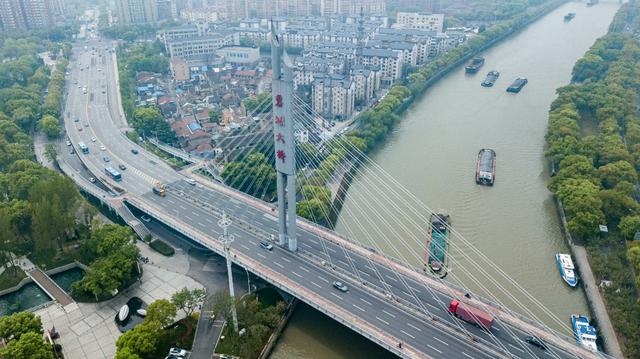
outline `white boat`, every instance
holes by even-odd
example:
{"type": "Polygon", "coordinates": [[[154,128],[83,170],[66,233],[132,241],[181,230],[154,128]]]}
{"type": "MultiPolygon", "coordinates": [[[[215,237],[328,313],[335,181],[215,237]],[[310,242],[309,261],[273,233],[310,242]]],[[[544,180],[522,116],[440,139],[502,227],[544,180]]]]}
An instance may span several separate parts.
{"type": "Polygon", "coordinates": [[[120,308],[118,316],[119,321],[125,321],[129,314],[129,308],[127,304],[125,304],[120,308]]]}
{"type": "Polygon", "coordinates": [[[589,320],[587,316],[571,314],[571,317],[574,334],[578,343],[579,343],[584,347],[594,352],[598,352],[596,341],[597,337],[595,328],[589,324],[589,320]]]}
{"type": "Polygon", "coordinates": [[[575,272],[575,268],[570,255],[569,254],[557,253],[556,256],[556,261],[561,275],[565,282],[572,287],[576,286],[578,281],[575,272]]]}
{"type": "Polygon", "coordinates": [[[143,316],[141,317],[145,317],[147,314],[146,310],[141,308],[136,311],[138,315],[143,316]]]}

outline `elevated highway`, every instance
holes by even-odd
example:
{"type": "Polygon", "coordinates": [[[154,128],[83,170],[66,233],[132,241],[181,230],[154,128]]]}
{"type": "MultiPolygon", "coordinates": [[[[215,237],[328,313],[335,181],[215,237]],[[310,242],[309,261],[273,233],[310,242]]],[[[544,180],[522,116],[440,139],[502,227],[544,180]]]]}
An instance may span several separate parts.
{"type": "MultiPolygon", "coordinates": [[[[223,212],[232,218],[233,223],[228,232],[236,237],[232,247],[233,262],[305,302],[400,357],[413,358],[546,358],[599,357],[576,344],[573,338],[554,333],[545,327],[489,302],[475,297],[468,301],[494,314],[496,322],[490,333],[448,315],[447,308],[451,298],[464,298],[464,290],[426,275],[417,270],[306,221],[298,220],[298,251],[293,253],[277,246],[271,252],[259,246],[260,240],[272,240],[278,233],[276,213],[270,205],[243,194],[223,185],[198,178],[195,186],[188,184],[183,176],[124,136],[116,82],[117,75],[113,56],[104,49],[115,46],[95,39],[74,46],[75,57],[71,63],[65,111],[65,125],[69,139],[74,145],[83,140],[90,148],[88,154],[77,154],[85,167],[114,190],[122,190],[121,194],[102,194],[103,200],[112,203],[125,202],[219,254],[224,254],[218,239],[222,231],[215,225],[223,212]],[[122,181],[116,183],[104,173],[105,164],[116,168],[121,164],[127,168],[122,171],[122,181]],[[527,344],[524,339],[532,333],[549,343],[549,350],[545,351],[527,344]],[[150,188],[158,181],[168,185],[167,197],[153,195],[150,188]],[[347,283],[350,289],[346,294],[331,287],[336,279],[347,283]],[[87,87],[87,94],[83,93],[82,87],[87,87]]],[[[65,151],[63,160],[74,162],[73,155],[65,151]]],[[[76,181],[81,186],[93,186],[83,179],[76,181]]]]}

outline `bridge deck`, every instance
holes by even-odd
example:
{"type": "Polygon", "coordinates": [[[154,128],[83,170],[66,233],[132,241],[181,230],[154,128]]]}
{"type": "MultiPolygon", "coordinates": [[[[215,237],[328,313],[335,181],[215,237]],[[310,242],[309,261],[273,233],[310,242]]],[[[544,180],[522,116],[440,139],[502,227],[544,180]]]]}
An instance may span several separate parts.
{"type": "Polygon", "coordinates": [[[38,268],[34,268],[26,272],[36,284],[61,305],[65,307],[70,304],[75,303],[73,299],[52,280],[48,275],[38,268]]]}

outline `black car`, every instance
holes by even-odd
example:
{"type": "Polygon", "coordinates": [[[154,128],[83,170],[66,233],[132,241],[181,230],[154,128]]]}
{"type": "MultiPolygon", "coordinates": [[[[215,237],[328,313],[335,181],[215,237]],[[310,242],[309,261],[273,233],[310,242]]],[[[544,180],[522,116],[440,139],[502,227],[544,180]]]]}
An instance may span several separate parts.
{"type": "Polygon", "coordinates": [[[133,154],[137,154],[140,152],[136,149],[131,149],[131,151],[133,154]]]}
{"type": "Polygon", "coordinates": [[[527,337],[526,337],[525,341],[532,345],[540,348],[544,350],[548,349],[546,343],[539,338],[538,338],[534,336],[529,336],[527,337]]]}

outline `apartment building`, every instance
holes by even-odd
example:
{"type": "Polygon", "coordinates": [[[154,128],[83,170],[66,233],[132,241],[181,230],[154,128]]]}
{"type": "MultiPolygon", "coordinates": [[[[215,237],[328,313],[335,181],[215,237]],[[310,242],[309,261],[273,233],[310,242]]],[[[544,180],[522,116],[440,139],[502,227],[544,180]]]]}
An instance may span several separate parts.
{"type": "Polygon", "coordinates": [[[327,119],[335,119],[340,120],[347,119],[353,114],[355,105],[355,83],[344,76],[340,75],[328,75],[314,80],[312,91],[312,103],[313,109],[327,119]]]}
{"type": "Polygon", "coordinates": [[[443,32],[444,18],[444,14],[419,13],[409,12],[398,12],[396,18],[396,22],[395,26],[399,28],[414,29],[431,31],[435,31],[439,33],[443,32]]]}

